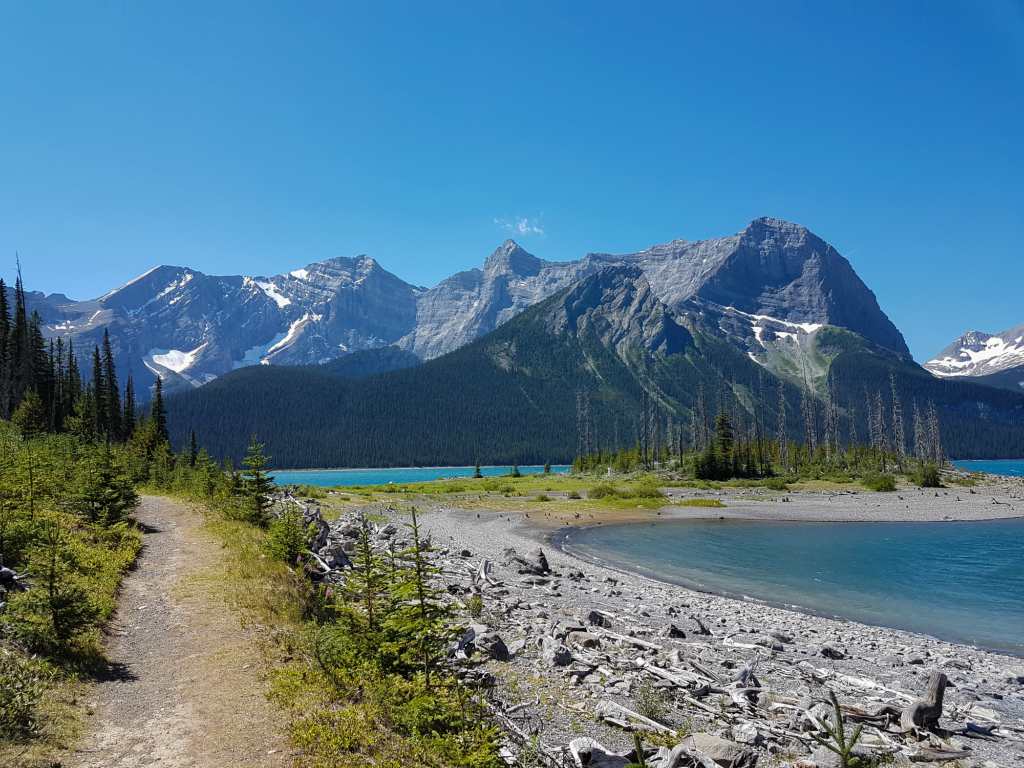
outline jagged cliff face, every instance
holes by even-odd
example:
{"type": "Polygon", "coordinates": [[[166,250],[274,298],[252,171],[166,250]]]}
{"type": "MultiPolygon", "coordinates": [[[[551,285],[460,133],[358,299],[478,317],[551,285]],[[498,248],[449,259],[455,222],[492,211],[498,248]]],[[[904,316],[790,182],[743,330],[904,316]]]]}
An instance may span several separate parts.
{"type": "Polygon", "coordinates": [[[693,341],[689,331],[680,324],[669,309],[656,295],[641,269],[635,266],[606,267],[573,287],[551,315],[550,326],[553,331],[597,343],[625,360],[637,351],[667,355],[679,353],[693,341]]]}
{"type": "MultiPolygon", "coordinates": [[[[36,297],[49,336],[64,335],[90,347],[108,329],[123,367],[140,379],[160,373],[170,386],[199,385],[233,369],[252,364],[325,362],[351,352],[395,345],[427,360],[453,350],[491,331],[529,307],[612,265],[625,265],[642,273],[648,291],[676,315],[698,317],[763,365],[779,356],[775,353],[826,325],[846,327],[872,342],[909,358],[905,341],[844,257],[802,226],[773,219],[758,219],[737,235],[695,242],[677,240],[630,255],[592,254],[573,262],[548,262],[506,240],[479,268],[456,274],[428,290],[410,285],[367,257],[329,259],[277,276],[209,276],[185,267],[160,266],[94,301],[74,302],[60,296],[36,297]]],[[[595,333],[632,336],[641,331],[645,345],[662,334],[661,343],[672,344],[672,331],[630,328],[630,303],[621,296],[622,317],[576,318],[595,333]]]]}

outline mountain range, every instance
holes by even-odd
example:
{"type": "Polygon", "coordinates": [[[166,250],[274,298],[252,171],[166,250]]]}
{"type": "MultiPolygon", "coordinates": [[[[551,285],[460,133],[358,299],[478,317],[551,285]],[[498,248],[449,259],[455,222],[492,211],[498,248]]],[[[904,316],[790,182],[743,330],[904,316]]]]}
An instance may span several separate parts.
{"type": "MultiPolygon", "coordinates": [[[[251,434],[259,434],[276,466],[392,466],[564,461],[575,455],[583,439],[592,446],[631,446],[638,437],[640,422],[656,423],[665,440],[689,439],[694,414],[725,409],[733,413],[738,430],[776,430],[781,418],[790,437],[802,437],[803,381],[772,373],[764,360],[722,332],[722,320],[737,324],[754,316],[673,309],[661,298],[641,266],[612,263],[543,300],[473,342],[424,363],[393,347],[360,352],[324,365],[247,367],[166,400],[175,444],[184,445],[192,429],[216,456],[240,457],[251,434]]],[[[907,405],[934,403],[943,422],[946,449],[956,456],[1024,453],[1024,396],[967,382],[939,380],[899,353],[836,326],[771,331],[762,315],[752,322],[776,363],[783,359],[776,346],[801,350],[788,361],[812,361],[827,374],[843,415],[840,427],[844,437],[868,435],[866,399],[884,397],[888,413],[894,389],[907,405]]]]}
{"type": "Polygon", "coordinates": [[[62,295],[29,294],[28,305],[43,316],[45,335],[70,337],[82,351],[109,333],[122,378],[130,373],[140,383],[160,374],[169,390],[172,436],[179,445],[193,428],[217,456],[240,456],[251,433],[260,433],[278,466],[360,466],[566,460],[580,447],[580,402],[585,402],[587,433],[602,446],[631,444],[644,408],[653,407],[664,430],[691,423],[699,403],[742,411],[765,428],[783,421],[792,437],[801,437],[802,399],[838,397],[846,436],[868,434],[867,402],[899,394],[908,405],[936,404],[952,456],[1024,455],[1024,392],[1000,379],[1017,376],[1022,329],[998,335],[967,334],[924,368],[914,363],[903,337],[848,261],[829,244],[799,224],[761,217],[735,235],[698,241],[677,240],[629,254],[592,253],[571,262],[545,262],[509,239],[477,268],[455,274],[429,289],[405,282],[368,256],[330,259],[274,276],[209,276],[188,267],[160,266],[92,301],[73,301],[62,295]]]}
{"type": "Polygon", "coordinates": [[[429,289],[406,283],[368,256],[330,259],[274,276],[211,276],[187,267],[161,265],[96,299],[76,302],[61,295],[33,295],[33,306],[42,313],[45,336],[70,336],[80,348],[94,344],[108,331],[123,375],[130,373],[141,381],[161,374],[168,389],[199,386],[233,370],[253,364],[320,364],[357,351],[395,346],[425,361],[450,352],[497,328],[527,308],[611,264],[640,268],[658,299],[674,311],[702,315],[739,348],[768,368],[802,376],[805,368],[822,373],[805,353],[808,339],[825,326],[843,327],[905,359],[911,358],[904,339],[845,258],[804,226],[763,217],[732,236],[696,241],[677,240],[630,254],[591,253],[573,262],[551,262],[535,257],[509,239],[491,254],[480,268],[455,274],[429,289]]]}

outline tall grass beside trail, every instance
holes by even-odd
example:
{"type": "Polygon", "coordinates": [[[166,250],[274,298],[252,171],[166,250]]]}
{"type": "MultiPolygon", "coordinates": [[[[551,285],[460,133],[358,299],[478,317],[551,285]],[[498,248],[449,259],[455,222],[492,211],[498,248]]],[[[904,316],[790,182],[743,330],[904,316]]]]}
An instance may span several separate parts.
{"type": "Polygon", "coordinates": [[[0,421],[0,565],[8,569],[0,579],[0,765],[50,766],[54,755],[71,744],[81,727],[81,713],[76,700],[83,684],[106,671],[107,663],[103,653],[102,628],[114,611],[120,581],[141,548],[141,535],[130,516],[137,501],[132,475],[133,460],[125,446],[92,443],[70,435],[39,435],[26,439],[10,423],[0,421]]]}
{"type": "Polygon", "coordinates": [[[497,768],[503,764],[498,755],[498,738],[479,693],[457,680],[447,659],[447,646],[460,626],[470,620],[471,606],[456,605],[437,589],[435,556],[412,518],[407,523],[412,546],[386,555],[371,547],[370,521],[365,519],[353,570],[341,587],[315,587],[304,575],[301,564],[310,534],[299,515],[270,510],[262,484],[266,463],[259,445],[253,444],[243,472],[223,472],[202,454],[193,467],[177,467],[161,490],[196,503],[206,515],[206,525],[225,546],[222,589],[247,626],[259,636],[272,698],[286,718],[291,741],[299,752],[294,764],[300,768],[345,768],[411,765],[462,768],[497,768]]]}

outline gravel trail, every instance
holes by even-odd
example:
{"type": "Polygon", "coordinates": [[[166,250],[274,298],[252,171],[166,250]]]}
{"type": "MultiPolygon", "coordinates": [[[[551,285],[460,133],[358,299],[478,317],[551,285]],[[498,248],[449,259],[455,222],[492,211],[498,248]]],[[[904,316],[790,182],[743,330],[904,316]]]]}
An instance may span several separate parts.
{"type": "Polygon", "coordinates": [[[76,768],[250,768],[274,768],[288,764],[289,754],[271,704],[266,700],[258,673],[258,656],[252,641],[241,628],[238,617],[210,589],[202,587],[201,574],[218,564],[223,548],[202,530],[202,517],[183,503],[164,498],[144,496],[136,515],[144,530],[144,547],[135,569],[125,578],[116,616],[109,629],[108,654],[113,672],[90,693],[86,703],[92,713],[85,737],[63,764],[76,768]]]}

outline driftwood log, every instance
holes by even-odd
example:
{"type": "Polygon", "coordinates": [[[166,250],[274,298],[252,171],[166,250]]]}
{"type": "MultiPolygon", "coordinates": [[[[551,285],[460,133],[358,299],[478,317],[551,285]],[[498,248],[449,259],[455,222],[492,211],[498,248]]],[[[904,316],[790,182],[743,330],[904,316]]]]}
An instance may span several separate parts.
{"type": "Polygon", "coordinates": [[[928,688],[925,696],[913,702],[902,711],[901,720],[901,727],[907,731],[917,728],[931,729],[936,728],[943,711],[944,692],[949,683],[947,676],[942,672],[935,670],[930,674],[928,688]]]}

